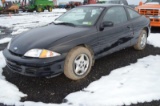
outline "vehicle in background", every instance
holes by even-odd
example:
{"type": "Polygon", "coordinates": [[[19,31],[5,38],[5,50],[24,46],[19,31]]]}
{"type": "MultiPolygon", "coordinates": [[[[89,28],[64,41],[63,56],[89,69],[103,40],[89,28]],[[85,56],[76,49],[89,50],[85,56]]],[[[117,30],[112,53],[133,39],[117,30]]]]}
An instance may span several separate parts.
{"type": "Polygon", "coordinates": [[[59,8],[64,8],[69,9],[67,8],[72,8],[82,5],[82,2],[74,1],[69,1],[71,2],[66,3],[68,2],[60,2],[58,6],[55,7],[59,8]]]}
{"type": "Polygon", "coordinates": [[[160,0],[147,0],[145,3],[141,2],[140,1],[139,6],[138,6],[134,9],[142,15],[146,15],[145,16],[150,19],[150,26],[153,27],[160,27],[160,0]]]}
{"type": "Polygon", "coordinates": [[[117,4],[128,5],[128,2],[125,0],[100,0],[96,3],[107,4],[117,4]]]}
{"type": "Polygon", "coordinates": [[[54,9],[54,4],[52,0],[29,0],[27,4],[26,1],[27,0],[25,0],[23,4],[22,2],[23,6],[22,4],[21,8],[23,12],[25,11],[32,12],[36,10],[38,12],[42,12],[47,9],[49,12],[52,12],[53,7],[54,9]]]}
{"type": "Polygon", "coordinates": [[[0,13],[11,13],[9,12],[14,13],[18,13],[19,11],[19,6],[18,2],[7,1],[3,0],[2,1],[0,0],[1,1],[0,4],[1,4],[0,7],[0,13]]]}
{"type": "Polygon", "coordinates": [[[60,8],[73,8],[81,5],[92,4],[96,4],[97,2],[97,0],[64,0],[66,1],[62,0],[64,1],[60,0],[53,0],[55,5],[55,7],[60,8]]]}
{"type": "Polygon", "coordinates": [[[68,8],[73,8],[84,4],[80,3],[82,2],[78,2],[70,1],[67,7],[68,8]]]}

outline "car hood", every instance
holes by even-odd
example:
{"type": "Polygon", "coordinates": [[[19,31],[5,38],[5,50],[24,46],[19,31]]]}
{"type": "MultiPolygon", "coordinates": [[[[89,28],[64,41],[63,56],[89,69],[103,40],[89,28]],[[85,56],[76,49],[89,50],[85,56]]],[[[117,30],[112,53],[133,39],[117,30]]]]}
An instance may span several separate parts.
{"type": "Polygon", "coordinates": [[[9,50],[14,53],[19,55],[23,55],[28,51],[32,49],[38,48],[41,49],[46,49],[51,48],[48,46],[52,44],[56,41],[60,39],[69,35],[73,35],[73,34],[77,35],[79,33],[83,32],[87,30],[89,30],[89,28],[76,27],[61,25],[57,25],[51,24],[44,27],[37,28],[21,34],[17,36],[13,39],[12,38],[11,44],[9,50]]]}

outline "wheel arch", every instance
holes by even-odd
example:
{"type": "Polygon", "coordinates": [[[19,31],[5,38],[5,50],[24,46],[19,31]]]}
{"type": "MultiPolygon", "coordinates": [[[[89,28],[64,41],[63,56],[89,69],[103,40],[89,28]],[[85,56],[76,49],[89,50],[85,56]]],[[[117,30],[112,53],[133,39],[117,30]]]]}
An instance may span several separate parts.
{"type": "Polygon", "coordinates": [[[94,55],[94,51],[93,51],[92,47],[86,44],[80,44],[75,47],[79,46],[87,48],[91,53],[93,60],[93,62],[92,67],[94,65],[95,61],[94,55]]]}
{"type": "Polygon", "coordinates": [[[147,33],[147,38],[149,35],[149,31],[148,27],[144,27],[143,30],[145,30],[147,33]]]}

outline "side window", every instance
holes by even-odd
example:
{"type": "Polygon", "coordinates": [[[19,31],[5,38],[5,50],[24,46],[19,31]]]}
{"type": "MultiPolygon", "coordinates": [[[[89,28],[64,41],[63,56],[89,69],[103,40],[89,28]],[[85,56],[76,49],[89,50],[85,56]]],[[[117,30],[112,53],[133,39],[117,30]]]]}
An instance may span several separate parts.
{"type": "Polygon", "coordinates": [[[133,10],[128,8],[127,8],[130,18],[132,19],[140,16],[140,14],[139,14],[133,10]]]}
{"type": "Polygon", "coordinates": [[[103,19],[103,23],[105,21],[110,21],[114,23],[115,24],[119,24],[127,21],[127,17],[125,9],[122,7],[113,7],[109,8],[107,12],[106,11],[105,15],[103,19]]]}

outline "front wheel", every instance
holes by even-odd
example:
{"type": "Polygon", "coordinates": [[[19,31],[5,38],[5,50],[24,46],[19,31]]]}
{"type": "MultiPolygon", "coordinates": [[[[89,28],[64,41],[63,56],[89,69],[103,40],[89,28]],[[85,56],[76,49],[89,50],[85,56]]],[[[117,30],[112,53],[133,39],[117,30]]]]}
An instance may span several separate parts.
{"type": "Polygon", "coordinates": [[[42,12],[44,10],[40,7],[37,7],[36,12],[42,12]]]}
{"type": "Polygon", "coordinates": [[[90,51],[87,48],[83,47],[76,47],[70,51],[67,56],[65,60],[64,70],[64,74],[70,79],[74,80],[78,80],[83,78],[87,76],[91,69],[93,62],[93,58],[90,51]]]}
{"type": "Polygon", "coordinates": [[[147,34],[146,30],[142,30],[140,34],[137,42],[134,46],[135,49],[137,50],[141,50],[145,49],[145,48],[147,44],[147,34]]]}

